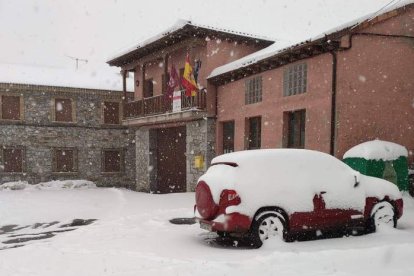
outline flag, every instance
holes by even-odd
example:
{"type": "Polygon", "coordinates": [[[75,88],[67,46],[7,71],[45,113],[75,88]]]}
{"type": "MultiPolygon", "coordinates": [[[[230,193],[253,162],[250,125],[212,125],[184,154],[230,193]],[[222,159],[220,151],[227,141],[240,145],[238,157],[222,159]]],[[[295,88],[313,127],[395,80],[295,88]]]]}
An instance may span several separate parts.
{"type": "Polygon", "coordinates": [[[178,85],[179,83],[179,79],[175,66],[172,64],[171,66],[169,79],[167,84],[167,88],[166,95],[168,98],[172,98],[173,93],[175,89],[178,85]]]}
{"type": "Polygon", "coordinates": [[[187,53],[186,59],[183,76],[182,81],[182,86],[185,88],[186,92],[187,93],[185,93],[187,97],[196,95],[197,85],[194,78],[193,71],[192,66],[191,68],[189,56],[187,53]]]}
{"type": "Polygon", "coordinates": [[[201,60],[197,60],[195,63],[194,72],[194,78],[197,85],[198,87],[198,77],[199,71],[201,67],[201,60]]]}

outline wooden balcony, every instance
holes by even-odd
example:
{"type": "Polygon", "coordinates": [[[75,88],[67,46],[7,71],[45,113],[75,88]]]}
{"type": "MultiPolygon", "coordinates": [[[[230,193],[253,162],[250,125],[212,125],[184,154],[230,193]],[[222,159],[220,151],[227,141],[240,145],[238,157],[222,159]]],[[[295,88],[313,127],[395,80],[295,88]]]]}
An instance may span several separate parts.
{"type": "Polygon", "coordinates": [[[173,100],[164,95],[160,95],[142,99],[142,100],[133,101],[125,103],[123,111],[124,111],[124,121],[148,117],[159,115],[171,115],[187,111],[198,112],[204,112],[206,109],[206,92],[198,92],[196,96],[190,97],[185,97],[185,89],[181,91],[181,110],[173,112],[173,100]]]}

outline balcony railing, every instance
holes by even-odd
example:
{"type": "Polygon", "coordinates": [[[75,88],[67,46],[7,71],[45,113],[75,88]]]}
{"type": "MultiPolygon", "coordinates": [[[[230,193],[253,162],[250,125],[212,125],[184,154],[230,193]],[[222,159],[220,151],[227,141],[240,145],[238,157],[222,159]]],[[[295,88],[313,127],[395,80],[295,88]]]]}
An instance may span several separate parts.
{"type": "MultiPolygon", "coordinates": [[[[136,101],[125,103],[124,108],[124,118],[128,119],[133,118],[143,117],[160,114],[173,112],[173,99],[168,97],[164,95],[155,96],[136,101]]],[[[185,89],[181,91],[181,111],[193,109],[206,110],[206,93],[203,91],[198,92],[196,96],[190,97],[185,97],[185,89]]]]}

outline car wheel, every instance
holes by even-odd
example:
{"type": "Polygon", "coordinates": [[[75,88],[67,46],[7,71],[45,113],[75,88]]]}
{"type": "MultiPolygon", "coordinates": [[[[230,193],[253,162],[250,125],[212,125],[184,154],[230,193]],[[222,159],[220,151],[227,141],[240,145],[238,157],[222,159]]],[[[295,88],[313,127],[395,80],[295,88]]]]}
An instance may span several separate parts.
{"type": "Polygon", "coordinates": [[[285,229],[285,221],[282,215],[278,213],[273,212],[267,214],[259,215],[257,220],[253,223],[250,235],[250,240],[252,245],[257,248],[261,247],[265,241],[271,238],[275,238],[284,239],[285,229]]]}
{"type": "Polygon", "coordinates": [[[397,226],[397,221],[394,208],[389,202],[384,201],[376,204],[373,208],[371,212],[371,216],[372,228],[373,231],[377,231],[380,229],[388,228],[392,228],[397,226]]]}

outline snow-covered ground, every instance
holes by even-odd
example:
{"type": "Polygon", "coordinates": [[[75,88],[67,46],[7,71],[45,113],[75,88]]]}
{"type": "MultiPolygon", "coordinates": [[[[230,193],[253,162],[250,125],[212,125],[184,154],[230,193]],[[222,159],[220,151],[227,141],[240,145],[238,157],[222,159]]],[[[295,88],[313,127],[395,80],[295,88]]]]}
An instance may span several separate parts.
{"type": "MultiPolygon", "coordinates": [[[[32,226],[12,232],[14,235],[35,234],[44,231],[57,231],[63,229],[76,229],[72,231],[57,233],[53,238],[27,241],[23,247],[0,250],[0,275],[60,276],[67,275],[258,275],[414,275],[414,199],[405,196],[405,214],[399,222],[398,229],[363,236],[289,243],[275,240],[259,249],[227,246],[209,243],[214,236],[200,229],[198,225],[176,225],[169,223],[169,219],[180,217],[191,217],[193,213],[194,193],[158,195],[139,193],[122,189],[108,188],[91,188],[93,189],[32,190],[0,191],[0,228],[5,225],[32,226]],[[90,225],[62,228],[63,224],[69,223],[75,219],[98,219],[90,225]],[[56,224],[41,226],[32,230],[34,223],[52,223],[56,224]]],[[[11,246],[2,242],[9,240],[10,233],[0,233],[0,247],[11,246]]]]}

